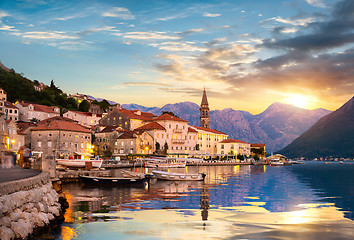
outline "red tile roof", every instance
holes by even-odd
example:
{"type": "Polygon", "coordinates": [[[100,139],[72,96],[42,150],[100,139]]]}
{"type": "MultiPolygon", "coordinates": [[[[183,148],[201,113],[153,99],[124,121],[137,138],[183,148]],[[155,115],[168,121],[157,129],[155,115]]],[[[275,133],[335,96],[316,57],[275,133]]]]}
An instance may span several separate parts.
{"type": "Polygon", "coordinates": [[[166,114],[163,114],[154,119],[154,121],[174,121],[185,122],[189,122],[187,121],[182,119],[175,116],[169,115],[171,114],[164,113],[166,114]]]}
{"type": "Polygon", "coordinates": [[[52,121],[45,124],[41,124],[30,130],[35,131],[56,130],[60,130],[76,132],[88,133],[92,133],[91,132],[89,129],[74,122],[64,121],[52,121]]]}
{"type": "Polygon", "coordinates": [[[240,143],[249,144],[249,143],[239,140],[233,139],[226,139],[220,142],[221,143],[240,143]]]}
{"type": "Polygon", "coordinates": [[[53,106],[48,106],[32,103],[27,102],[23,101],[19,101],[18,103],[24,107],[28,107],[29,105],[33,105],[34,109],[34,111],[44,112],[51,113],[58,113],[53,110],[59,107],[53,106]]]}
{"type": "Polygon", "coordinates": [[[19,109],[17,107],[10,102],[9,101],[5,101],[4,104],[5,107],[8,108],[19,109]]]}
{"type": "Polygon", "coordinates": [[[117,137],[119,138],[116,139],[128,139],[137,138],[134,136],[134,132],[132,131],[125,131],[124,133],[117,137]]]}
{"type": "Polygon", "coordinates": [[[69,112],[73,112],[74,113],[83,115],[91,117],[93,117],[94,114],[97,116],[95,117],[102,117],[102,114],[90,113],[91,112],[83,112],[77,111],[69,110],[69,112]]]}
{"type": "Polygon", "coordinates": [[[199,132],[194,129],[190,127],[188,128],[188,132],[193,132],[197,133],[199,132]]]}
{"type": "Polygon", "coordinates": [[[136,119],[145,121],[149,121],[152,120],[155,115],[151,114],[152,113],[141,112],[141,115],[136,114],[137,110],[133,110],[133,111],[125,109],[121,108],[123,109],[115,109],[119,112],[125,115],[130,119],[136,119]]]}
{"type": "Polygon", "coordinates": [[[224,133],[216,130],[202,127],[193,126],[193,127],[198,129],[201,130],[206,131],[217,134],[228,135],[224,133]]]}
{"type": "Polygon", "coordinates": [[[255,147],[264,148],[267,146],[265,144],[255,143],[251,144],[251,147],[255,147]]]}
{"type": "Polygon", "coordinates": [[[156,122],[152,122],[150,123],[149,123],[145,125],[135,129],[135,131],[148,130],[166,130],[165,128],[156,122]]]}
{"type": "Polygon", "coordinates": [[[77,123],[78,121],[68,118],[59,116],[55,116],[55,117],[48,118],[38,122],[37,124],[42,124],[54,121],[62,121],[75,122],[77,123]]]}

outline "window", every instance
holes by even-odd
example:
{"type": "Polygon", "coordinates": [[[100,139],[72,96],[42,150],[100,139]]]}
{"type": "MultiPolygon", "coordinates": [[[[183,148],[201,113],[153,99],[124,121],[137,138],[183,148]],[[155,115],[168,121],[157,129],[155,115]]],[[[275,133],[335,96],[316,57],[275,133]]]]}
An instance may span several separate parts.
{"type": "Polygon", "coordinates": [[[11,112],[9,113],[12,113],[12,109],[8,110],[11,112]]]}
{"type": "Polygon", "coordinates": [[[221,148],[222,149],[224,149],[224,145],[222,143],[221,148]]]}
{"type": "Polygon", "coordinates": [[[48,148],[52,147],[52,142],[50,141],[48,141],[48,148]]]}
{"type": "Polygon", "coordinates": [[[53,134],[49,134],[49,137],[53,136],[51,135],[53,134]]]}
{"type": "Polygon", "coordinates": [[[38,148],[41,148],[41,143],[40,140],[37,144],[38,148]]]}
{"type": "Polygon", "coordinates": [[[117,140],[115,143],[116,147],[118,144],[117,140]]]}
{"type": "Polygon", "coordinates": [[[81,144],[81,148],[84,148],[84,144],[82,142],[81,144]]]}
{"type": "Polygon", "coordinates": [[[133,141],[131,140],[130,144],[131,142],[131,147],[133,145],[133,141]]]}
{"type": "Polygon", "coordinates": [[[123,154],[124,152],[124,150],[122,149],[120,149],[120,153],[123,154]]]}
{"type": "Polygon", "coordinates": [[[122,140],[121,145],[122,146],[124,146],[124,142],[122,140]]]}

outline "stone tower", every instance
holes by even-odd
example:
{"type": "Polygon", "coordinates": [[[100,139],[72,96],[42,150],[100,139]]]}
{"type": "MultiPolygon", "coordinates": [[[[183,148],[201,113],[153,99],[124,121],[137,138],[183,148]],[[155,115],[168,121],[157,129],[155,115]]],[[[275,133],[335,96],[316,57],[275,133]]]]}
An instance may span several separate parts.
{"type": "Polygon", "coordinates": [[[202,100],[200,108],[200,123],[201,127],[208,128],[209,128],[209,107],[206,93],[205,88],[204,88],[202,100]]]}

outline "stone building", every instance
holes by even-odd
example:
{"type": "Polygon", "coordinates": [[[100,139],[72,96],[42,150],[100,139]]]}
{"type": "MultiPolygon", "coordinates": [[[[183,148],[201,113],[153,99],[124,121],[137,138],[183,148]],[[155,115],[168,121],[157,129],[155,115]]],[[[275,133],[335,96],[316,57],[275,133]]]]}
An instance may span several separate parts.
{"type": "Polygon", "coordinates": [[[55,120],[45,122],[38,124],[38,126],[31,129],[31,147],[33,151],[43,152],[43,155],[52,155],[56,157],[68,158],[70,156],[77,158],[81,158],[90,157],[92,148],[91,143],[91,131],[75,122],[71,121],[59,120],[55,120]]]}
{"type": "Polygon", "coordinates": [[[5,119],[7,119],[17,121],[19,120],[19,111],[17,107],[10,102],[6,101],[3,104],[3,110],[5,115],[5,119]]]}
{"type": "Polygon", "coordinates": [[[55,106],[48,106],[27,102],[23,101],[19,101],[15,104],[19,111],[19,120],[22,121],[29,121],[32,119],[36,119],[40,121],[49,118],[57,116],[60,116],[60,108],[55,106]]]}
{"type": "Polygon", "coordinates": [[[122,128],[114,126],[107,126],[101,131],[95,133],[95,139],[94,143],[96,150],[98,154],[103,155],[106,151],[110,151],[113,157],[120,157],[124,156],[128,154],[136,154],[136,138],[135,134],[131,131],[122,129],[122,128]]]}
{"type": "Polygon", "coordinates": [[[64,117],[72,119],[76,121],[80,124],[87,127],[91,127],[96,125],[99,124],[99,120],[102,118],[102,114],[97,114],[88,112],[84,112],[76,111],[69,110],[69,111],[63,114],[64,117]]]}
{"type": "Polygon", "coordinates": [[[8,140],[7,138],[8,144],[7,142],[8,148],[8,150],[12,152],[16,152],[18,151],[20,147],[25,145],[25,134],[19,131],[18,130],[17,126],[13,120],[9,120],[9,119],[5,121],[5,130],[7,134],[8,140]]]}
{"type": "Polygon", "coordinates": [[[1,87],[0,90],[0,113],[4,113],[4,104],[7,100],[7,94],[1,87]]]}
{"type": "Polygon", "coordinates": [[[235,155],[235,156],[239,155],[250,156],[251,152],[251,144],[247,143],[240,140],[232,139],[225,139],[217,144],[217,154],[220,155],[235,155]]]}
{"type": "Polygon", "coordinates": [[[198,153],[202,155],[212,155],[217,154],[217,144],[222,141],[228,138],[228,135],[219,131],[213,129],[194,126],[190,126],[198,132],[198,140],[197,144],[198,144],[199,151],[198,153]]]}

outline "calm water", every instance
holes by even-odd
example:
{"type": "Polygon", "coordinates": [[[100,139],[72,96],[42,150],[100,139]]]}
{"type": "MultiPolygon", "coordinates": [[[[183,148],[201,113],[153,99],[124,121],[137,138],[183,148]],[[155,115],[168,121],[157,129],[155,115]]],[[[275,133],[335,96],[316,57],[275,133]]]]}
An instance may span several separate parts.
{"type": "MultiPolygon", "coordinates": [[[[260,166],[234,166],[190,167],[177,171],[198,172],[207,172],[206,182],[176,182],[158,181],[147,187],[123,188],[94,188],[85,186],[81,184],[69,184],[64,186],[70,205],[66,215],[61,234],[57,239],[241,239],[354,239],[354,163],[338,163],[326,164],[322,162],[307,162],[306,164],[280,167],[260,166]]],[[[119,175],[120,170],[112,170],[114,175],[119,175]]],[[[147,169],[137,169],[142,172],[147,169]]]]}

